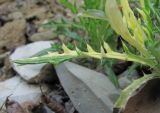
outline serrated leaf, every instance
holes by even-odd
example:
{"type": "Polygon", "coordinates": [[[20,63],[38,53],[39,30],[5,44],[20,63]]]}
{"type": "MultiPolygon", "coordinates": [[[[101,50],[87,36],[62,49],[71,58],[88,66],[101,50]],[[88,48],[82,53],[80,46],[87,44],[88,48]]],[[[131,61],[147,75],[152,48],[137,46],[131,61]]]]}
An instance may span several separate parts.
{"type": "Polygon", "coordinates": [[[27,58],[16,60],[13,62],[20,64],[34,64],[49,63],[58,64],[63,62],[67,60],[71,60],[70,59],[78,57],[78,55],[76,51],[71,51],[68,53],[59,54],[58,52],[50,53],[46,54],[48,55],[38,56],[40,57],[27,58]]]}
{"type": "Polygon", "coordinates": [[[138,8],[137,9],[137,10],[141,15],[142,16],[144,21],[146,22],[147,21],[147,17],[144,11],[138,8]]]}
{"type": "Polygon", "coordinates": [[[123,16],[122,18],[122,14],[118,7],[116,0],[107,0],[106,2],[105,11],[108,18],[108,20],[111,26],[116,32],[117,34],[121,35],[123,39],[129,43],[131,45],[137,49],[142,55],[146,57],[150,57],[151,56],[146,49],[144,43],[144,39],[146,39],[146,36],[138,22],[135,17],[132,11],[129,6],[128,1],[129,0],[121,0],[121,5],[123,6],[122,10],[123,12],[123,16]],[[128,27],[133,31],[135,30],[135,28],[137,29],[135,33],[136,33],[136,38],[133,34],[132,36],[128,28],[128,27]]]}
{"type": "Polygon", "coordinates": [[[144,33],[142,28],[141,27],[141,26],[138,21],[134,15],[134,14],[129,5],[128,0],[121,0],[121,4],[123,8],[122,7],[123,15],[124,15],[127,22],[128,26],[131,30],[135,32],[134,30],[137,29],[136,32],[137,36],[134,38],[139,41],[137,42],[140,43],[142,46],[144,43],[144,39],[146,39],[145,33],[144,33]]]}
{"type": "Polygon", "coordinates": [[[71,50],[64,44],[63,43],[62,48],[64,52],[64,53],[68,53],[68,54],[72,52],[72,50],[71,50]]]}
{"type": "Polygon", "coordinates": [[[154,59],[146,58],[129,53],[125,54],[120,53],[112,51],[106,42],[105,44],[104,42],[104,48],[109,52],[105,53],[105,51],[102,51],[102,53],[97,52],[89,45],[87,45],[87,52],[79,50],[77,47],[76,50],[71,50],[64,45],[63,44],[62,50],[63,48],[64,53],[52,52],[42,56],[30,58],[27,58],[14,61],[15,63],[22,64],[31,64],[46,63],[50,63],[57,64],[73,58],[77,58],[82,57],[80,58],[85,58],[89,57],[99,59],[108,58],[124,60],[133,61],[144,64],[144,65],[148,65],[152,67],[154,67],[156,65],[156,61],[154,59]]]}
{"type": "Polygon", "coordinates": [[[123,20],[122,15],[118,7],[116,0],[107,0],[106,3],[105,9],[108,20],[110,22],[111,26],[117,33],[121,35],[125,38],[126,37],[128,37],[127,40],[131,40],[129,39],[132,38],[130,34],[126,25],[127,24],[124,24],[123,20]]]}
{"type": "Polygon", "coordinates": [[[125,43],[122,41],[122,45],[125,52],[125,53],[129,53],[129,50],[125,43]]]}
{"type": "Polygon", "coordinates": [[[117,108],[123,110],[124,110],[125,107],[129,99],[130,98],[131,98],[138,88],[139,88],[150,80],[157,78],[160,78],[160,76],[155,74],[150,74],[152,75],[145,75],[145,76],[138,79],[134,81],[133,82],[132,84],[127,87],[127,88],[122,91],[120,96],[115,104],[115,108],[117,108]]]}
{"type": "Polygon", "coordinates": [[[89,53],[95,53],[95,49],[94,51],[93,48],[89,45],[87,43],[87,49],[89,53]]]}
{"type": "Polygon", "coordinates": [[[102,58],[103,60],[103,55],[104,57],[106,53],[105,52],[103,47],[101,45],[101,50],[102,58]]]}
{"type": "Polygon", "coordinates": [[[112,52],[112,50],[108,44],[109,43],[104,42],[103,46],[104,44],[104,48],[108,53],[112,52]]]}
{"type": "Polygon", "coordinates": [[[109,22],[111,26],[115,31],[116,33],[122,36],[122,38],[133,46],[136,47],[136,45],[135,41],[131,35],[127,27],[127,24],[125,23],[121,13],[118,7],[116,0],[107,0],[106,2],[105,11],[109,22]]]}

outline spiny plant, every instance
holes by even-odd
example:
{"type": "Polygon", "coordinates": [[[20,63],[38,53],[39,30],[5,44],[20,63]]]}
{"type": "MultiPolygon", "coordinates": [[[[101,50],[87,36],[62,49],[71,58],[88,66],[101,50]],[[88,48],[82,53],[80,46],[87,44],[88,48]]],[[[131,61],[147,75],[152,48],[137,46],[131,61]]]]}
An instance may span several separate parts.
{"type": "MultiPolygon", "coordinates": [[[[20,59],[13,62],[15,62],[21,64],[47,63],[58,64],[70,59],[77,58],[93,58],[101,60],[104,59],[117,59],[131,61],[139,63],[144,65],[151,66],[149,67],[153,69],[152,74],[146,75],[146,74],[142,77],[136,80],[126,88],[122,91],[120,96],[115,104],[116,109],[117,108],[124,109],[128,101],[128,100],[136,90],[151,79],[160,78],[160,63],[159,65],[160,59],[160,52],[159,54],[160,46],[160,42],[156,37],[157,32],[159,35],[159,30],[157,26],[159,25],[159,16],[156,8],[158,8],[157,4],[159,4],[159,0],[138,0],[139,6],[137,6],[136,11],[137,16],[135,16],[135,15],[129,4],[128,0],[106,0],[105,7],[105,17],[116,34],[120,35],[122,38],[123,47],[123,51],[122,53],[118,52],[117,51],[112,49],[107,42],[103,41],[103,42],[100,47],[100,51],[95,50],[91,45],[87,44],[86,43],[87,49],[85,52],[76,47],[74,51],[68,48],[63,43],[62,50],[63,48],[63,53],[53,52],[49,52],[48,54],[36,57],[29,58],[25,59],[20,59]],[[137,50],[137,52],[133,52],[129,49],[130,47],[131,46],[137,50]],[[153,18],[153,13],[157,15],[153,18]]],[[[103,19],[98,17],[97,17],[99,19],[103,19]]]]}
{"type": "MultiPolygon", "coordinates": [[[[82,1],[82,0],[75,0],[71,1],[67,0],[59,0],[60,3],[69,9],[72,13],[76,15],[75,17],[73,14],[73,21],[63,18],[61,20],[55,21],[57,20],[52,20],[46,24],[44,25],[47,27],[55,29],[57,34],[63,35],[68,38],[63,39],[65,44],[68,48],[68,43],[74,47],[74,44],[69,41],[70,40],[75,43],[78,48],[82,51],[86,51],[86,43],[87,43],[96,51],[100,52],[100,49],[103,42],[108,42],[112,49],[115,50],[117,46],[117,41],[118,39],[112,37],[116,37],[118,35],[113,34],[113,31],[110,26],[109,23],[106,18],[104,10],[105,8],[105,0],[83,0],[82,5],[78,2],[82,1]],[[82,31],[81,35],[78,34],[77,31],[82,31]],[[79,3],[77,6],[77,2],[79,3]]],[[[116,75],[112,69],[112,66],[118,61],[116,60],[101,60],[101,61],[94,59],[92,59],[92,63],[94,63],[94,66],[100,66],[105,70],[104,73],[108,75],[109,78],[116,87],[119,87],[119,84],[116,75]]],[[[88,61],[84,59],[85,63],[86,62],[88,61]]]]}

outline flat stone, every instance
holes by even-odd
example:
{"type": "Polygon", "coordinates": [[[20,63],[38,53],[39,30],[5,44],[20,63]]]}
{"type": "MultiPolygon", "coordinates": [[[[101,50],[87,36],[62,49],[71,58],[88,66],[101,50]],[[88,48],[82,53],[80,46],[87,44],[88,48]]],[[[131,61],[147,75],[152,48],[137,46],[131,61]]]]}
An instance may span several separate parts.
{"type": "Polygon", "coordinates": [[[45,80],[49,79],[50,80],[51,78],[51,81],[53,76],[54,78],[54,74],[53,69],[51,66],[53,65],[51,65],[47,67],[45,66],[49,64],[44,63],[44,64],[23,65],[19,65],[15,63],[12,62],[13,61],[19,59],[26,58],[30,57],[43,50],[51,47],[51,43],[52,44],[54,43],[51,41],[40,41],[33,43],[23,46],[20,47],[16,49],[12,55],[10,56],[10,60],[11,60],[13,69],[24,79],[28,82],[31,83],[36,83],[42,81],[40,80],[45,80]]]}
{"type": "MultiPolygon", "coordinates": [[[[2,106],[3,102],[4,104],[6,98],[8,97],[6,96],[10,96],[9,98],[10,100],[14,100],[20,103],[20,104],[26,102],[26,101],[30,101],[34,103],[38,103],[40,99],[41,94],[40,87],[37,85],[30,85],[26,83],[23,79],[20,78],[22,77],[16,76],[14,77],[13,77],[3,82],[0,82],[0,106],[2,106]]],[[[45,93],[48,89],[46,86],[42,85],[42,88],[45,93]]]]}
{"type": "Polygon", "coordinates": [[[118,90],[117,90],[108,78],[104,75],[95,71],[89,69],[70,62],[66,62],[62,64],[61,64],[58,66],[56,68],[57,73],[61,83],[64,88],[66,92],[69,96],[74,105],[74,106],[78,111],[80,113],[112,113],[113,105],[119,94],[118,90]]]}

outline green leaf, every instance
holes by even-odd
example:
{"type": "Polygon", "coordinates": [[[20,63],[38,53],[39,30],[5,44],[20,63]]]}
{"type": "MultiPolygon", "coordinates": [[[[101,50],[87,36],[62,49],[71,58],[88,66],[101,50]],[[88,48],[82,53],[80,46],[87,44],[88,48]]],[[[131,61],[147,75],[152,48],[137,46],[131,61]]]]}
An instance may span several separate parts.
{"type": "Polygon", "coordinates": [[[115,31],[117,34],[121,35],[123,39],[133,46],[136,47],[136,43],[134,39],[131,35],[127,27],[127,25],[124,21],[121,13],[118,7],[118,5],[116,1],[117,0],[107,0],[106,2],[105,11],[109,22],[111,26],[115,31]]]}
{"type": "Polygon", "coordinates": [[[116,87],[118,88],[119,86],[118,78],[117,77],[112,69],[112,65],[107,62],[104,64],[105,72],[108,76],[109,78],[116,87]]]}
{"type": "Polygon", "coordinates": [[[62,29],[67,28],[79,29],[83,29],[83,28],[79,23],[70,21],[64,18],[60,19],[62,20],[51,20],[48,22],[42,25],[43,27],[51,29],[49,28],[59,29],[61,29],[64,28],[62,29]]]}
{"type": "Polygon", "coordinates": [[[109,53],[113,52],[109,45],[108,46],[108,42],[107,44],[105,41],[103,45],[105,50],[109,53]]]}
{"type": "MultiPolygon", "coordinates": [[[[151,53],[152,55],[153,53],[153,55],[159,63],[160,61],[160,51],[159,53],[160,49],[160,40],[156,40],[155,42],[151,44],[148,48],[151,53]]],[[[159,64],[158,63],[158,65],[159,65],[159,64]]]]}
{"type": "Polygon", "coordinates": [[[81,37],[75,32],[73,32],[68,30],[64,32],[64,35],[70,38],[78,41],[82,41],[82,37],[81,37]]]}
{"type": "Polygon", "coordinates": [[[88,10],[78,14],[78,16],[83,17],[95,19],[98,19],[107,21],[107,19],[105,13],[103,11],[94,9],[88,9],[88,10]]]}
{"type": "Polygon", "coordinates": [[[42,56],[48,54],[48,52],[53,52],[58,51],[62,48],[61,44],[55,43],[56,44],[52,44],[52,47],[45,49],[39,52],[32,56],[30,57],[37,57],[42,56]]]}
{"type": "Polygon", "coordinates": [[[61,3],[72,11],[72,13],[77,13],[78,12],[76,6],[72,4],[72,3],[67,0],[59,0],[60,2],[61,3]]]}
{"type": "Polygon", "coordinates": [[[37,57],[29,58],[21,59],[13,61],[14,62],[18,64],[37,64],[46,63],[50,63],[55,64],[55,65],[63,62],[77,57],[78,56],[77,53],[73,52],[69,54],[61,54],[54,52],[56,53],[49,53],[46,55],[37,57]]]}
{"type": "MultiPolygon", "coordinates": [[[[48,52],[48,54],[42,56],[30,58],[22,59],[20,59],[13,62],[21,64],[26,64],[43,63],[53,63],[55,64],[60,63],[67,60],[74,58],[80,58],[78,57],[85,58],[89,57],[93,58],[100,59],[100,60],[104,58],[108,58],[117,59],[123,60],[132,61],[144,64],[144,65],[148,65],[152,67],[153,67],[157,64],[156,63],[154,59],[147,58],[147,59],[140,56],[135,55],[130,53],[126,54],[122,54],[122,53],[115,52],[111,50],[107,53],[103,53],[105,52],[103,50],[102,53],[96,52],[95,49],[94,51],[90,45],[87,45],[87,47],[88,51],[86,52],[82,51],[78,49],[74,50],[71,50],[64,45],[63,44],[62,50],[63,48],[64,53],[53,52],[53,53],[48,52]]],[[[108,46],[107,47],[108,49],[108,46]]]]}
{"type": "Polygon", "coordinates": [[[108,20],[111,26],[115,31],[117,34],[121,35],[123,39],[129,43],[131,45],[137,49],[142,55],[146,57],[150,57],[151,56],[150,54],[145,47],[144,43],[144,39],[146,39],[146,36],[141,26],[134,15],[130,7],[129,8],[128,0],[121,0],[121,5],[124,7],[122,8],[123,16],[120,10],[116,1],[117,0],[108,0],[106,1],[105,10],[106,14],[108,18],[108,20]],[[134,33],[132,34],[130,33],[130,30],[131,30],[134,33]],[[131,29],[129,30],[129,27],[131,29]]]}

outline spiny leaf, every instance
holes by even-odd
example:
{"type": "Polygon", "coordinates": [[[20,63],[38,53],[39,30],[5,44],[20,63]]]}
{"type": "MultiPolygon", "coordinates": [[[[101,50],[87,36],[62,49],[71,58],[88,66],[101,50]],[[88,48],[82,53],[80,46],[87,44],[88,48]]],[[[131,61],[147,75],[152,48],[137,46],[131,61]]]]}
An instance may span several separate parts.
{"type": "Polygon", "coordinates": [[[160,78],[160,76],[156,74],[153,74],[149,75],[145,75],[145,76],[140,78],[136,80],[130,85],[125,89],[122,91],[120,96],[115,104],[115,108],[117,108],[123,110],[124,110],[125,107],[130,97],[134,96],[133,95],[136,91],[136,90],[146,83],[150,80],[157,78],[160,78]]]}
{"type": "Polygon", "coordinates": [[[95,53],[95,52],[91,46],[87,44],[87,47],[88,53],[95,53]]]}
{"type": "Polygon", "coordinates": [[[68,53],[68,54],[72,52],[73,51],[69,49],[69,47],[68,49],[64,43],[62,46],[62,48],[64,52],[64,53],[68,53]]]}
{"type": "Polygon", "coordinates": [[[68,53],[59,54],[58,52],[50,53],[47,54],[42,56],[30,58],[27,58],[16,60],[13,62],[20,64],[36,64],[45,63],[49,63],[58,64],[64,62],[64,61],[72,59],[78,57],[78,55],[76,51],[71,51],[68,53]]]}
{"type": "Polygon", "coordinates": [[[143,37],[145,37],[145,35],[141,27],[138,22],[135,18],[133,13],[128,4],[128,0],[121,0],[121,4],[123,5],[123,8],[122,8],[124,16],[122,18],[122,15],[118,7],[116,0],[107,0],[106,2],[105,11],[108,18],[108,20],[111,26],[116,32],[117,33],[122,36],[122,38],[126,41],[131,45],[137,49],[142,55],[146,57],[150,57],[151,56],[146,49],[144,43],[143,37]],[[136,36],[132,35],[131,34],[128,28],[128,25],[136,34],[136,36]],[[134,28],[138,29],[135,31],[134,31],[135,29],[134,28]],[[136,23],[131,23],[134,22],[136,23]],[[130,15],[131,13],[131,17],[130,15]]]}
{"type": "Polygon", "coordinates": [[[122,36],[125,40],[129,42],[133,42],[133,40],[130,34],[126,24],[124,24],[123,20],[122,15],[118,7],[116,0],[107,0],[106,3],[105,9],[108,20],[111,25],[111,26],[118,34],[122,35],[122,36]]]}
{"type": "Polygon", "coordinates": [[[80,50],[76,49],[77,50],[71,50],[68,48],[67,47],[65,44],[62,45],[63,53],[59,54],[61,53],[55,52],[47,52],[49,53],[41,56],[28,58],[27,58],[15,60],[14,62],[20,64],[34,64],[47,63],[58,64],[64,62],[64,61],[79,57],[80,55],[80,50]]]}
{"type": "Polygon", "coordinates": [[[124,42],[122,40],[122,45],[125,52],[126,53],[130,53],[128,48],[124,42]]]}
{"type": "Polygon", "coordinates": [[[104,48],[108,53],[112,52],[112,50],[108,44],[109,43],[104,42],[103,46],[104,44],[104,48]]]}
{"type": "Polygon", "coordinates": [[[133,31],[135,32],[135,29],[137,29],[136,32],[136,34],[139,34],[135,36],[135,39],[139,41],[136,41],[141,44],[139,45],[143,45],[144,43],[144,39],[146,39],[146,36],[142,28],[141,27],[141,26],[138,22],[138,21],[134,15],[134,14],[129,5],[128,0],[121,0],[122,10],[123,14],[125,18],[129,28],[133,31]]]}
{"type": "Polygon", "coordinates": [[[147,21],[147,17],[144,11],[138,8],[137,9],[137,10],[141,15],[143,17],[143,21],[147,22],[145,21],[147,21]]]}
{"type": "Polygon", "coordinates": [[[147,58],[147,59],[140,56],[135,55],[130,53],[121,53],[115,52],[111,50],[107,43],[104,43],[104,49],[106,49],[107,53],[103,50],[102,53],[97,52],[89,45],[87,45],[88,52],[87,50],[87,52],[79,50],[77,47],[76,50],[72,50],[68,49],[64,44],[62,48],[64,52],[60,54],[61,53],[55,52],[48,52],[48,54],[42,56],[30,58],[15,60],[14,62],[16,63],[23,64],[27,64],[44,63],[50,63],[57,64],[73,58],[80,58],[78,57],[85,58],[90,57],[102,60],[104,58],[108,58],[124,60],[133,61],[144,64],[144,65],[148,65],[152,67],[156,64],[153,59],[151,59],[147,58]]]}
{"type": "Polygon", "coordinates": [[[111,26],[115,31],[116,33],[122,36],[122,38],[133,46],[136,47],[138,50],[137,45],[134,39],[131,35],[127,27],[127,25],[125,21],[123,20],[126,18],[123,18],[121,13],[118,7],[116,0],[107,0],[106,2],[105,11],[109,22],[111,26]]]}

